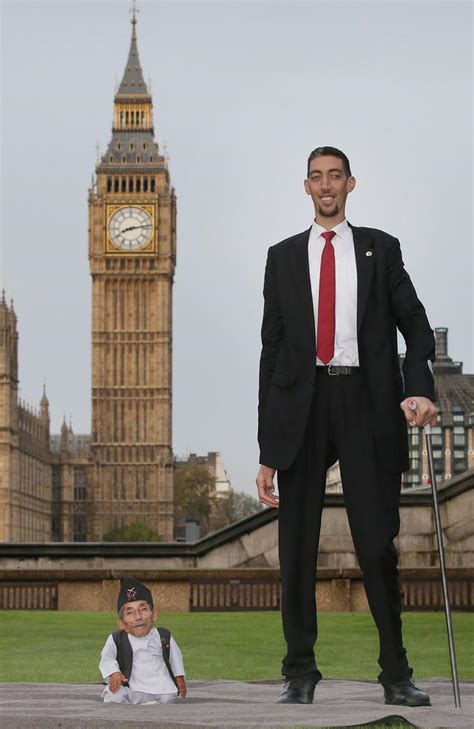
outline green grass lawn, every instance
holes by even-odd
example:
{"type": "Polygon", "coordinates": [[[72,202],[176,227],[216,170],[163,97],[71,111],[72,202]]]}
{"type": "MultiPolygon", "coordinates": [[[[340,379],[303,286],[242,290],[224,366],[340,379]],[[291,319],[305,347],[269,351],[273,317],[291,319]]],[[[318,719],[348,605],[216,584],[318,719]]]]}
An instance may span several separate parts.
{"type": "MultiPolygon", "coordinates": [[[[88,683],[101,681],[97,666],[100,651],[108,634],[117,627],[115,613],[39,611],[0,611],[0,682],[37,682],[88,683]]],[[[259,680],[279,678],[280,665],[284,647],[279,612],[227,612],[223,613],[162,613],[158,623],[169,628],[183,651],[187,676],[191,679],[216,679],[259,680]]],[[[375,679],[378,672],[377,658],[378,640],[370,615],[363,613],[319,613],[318,665],[326,678],[375,679]]],[[[404,613],[405,642],[411,663],[415,669],[415,678],[450,676],[450,669],[444,613],[404,613]]],[[[460,679],[474,679],[474,613],[454,613],[453,618],[460,679]]]]}

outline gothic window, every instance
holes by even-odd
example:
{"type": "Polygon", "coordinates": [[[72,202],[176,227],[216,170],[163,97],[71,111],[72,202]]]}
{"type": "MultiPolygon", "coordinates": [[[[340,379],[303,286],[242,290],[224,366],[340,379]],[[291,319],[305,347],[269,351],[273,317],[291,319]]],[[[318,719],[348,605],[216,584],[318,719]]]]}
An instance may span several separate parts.
{"type": "Polygon", "coordinates": [[[127,110],[125,113],[125,125],[128,126],[129,122],[129,113],[127,110]]]}
{"type": "Polygon", "coordinates": [[[121,143],[118,143],[117,145],[117,149],[120,150],[121,150],[121,143]]]}
{"type": "Polygon", "coordinates": [[[140,163],[141,162],[141,158],[139,154],[137,157],[137,163],[140,163]]]}
{"type": "Polygon", "coordinates": [[[126,161],[126,159],[125,154],[122,158],[122,162],[125,163],[126,161]]]}
{"type": "MultiPolygon", "coordinates": [[[[124,124],[124,111],[120,112],[120,127],[123,128],[124,124]]],[[[119,147],[120,149],[120,144],[119,147]]]]}
{"type": "Polygon", "coordinates": [[[457,406],[453,406],[452,410],[453,416],[453,422],[456,423],[463,423],[464,421],[464,413],[461,407],[457,406]]]}
{"type": "Polygon", "coordinates": [[[112,180],[109,176],[109,178],[107,178],[107,192],[111,192],[112,188],[112,180]]]}
{"type": "Polygon", "coordinates": [[[61,541],[60,521],[59,517],[52,517],[51,529],[52,537],[52,541],[57,542],[61,541]]]}
{"type": "Polygon", "coordinates": [[[141,190],[141,182],[139,177],[137,177],[136,180],[135,184],[136,188],[136,192],[140,192],[141,190]]]}
{"type": "Polygon", "coordinates": [[[467,469],[466,434],[464,427],[460,426],[454,426],[453,431],[453,449],[454,473],[460,473],[467,469]]]}
{"type": "Polygon", "coordinates": [[[61,481],[59,468],[53,468],[52,475],[52,501],[56,503],[61,500],[61,481]]]}
{"type": "Polygon", "coordinates": [[[110,162],[113,162],[113,156],[110,156],[109,159],[110,162]]]}
{"type": "Polygon", "coordinates": [[[74,474],[74,501],[85,501],[87,497],[87,484],[86,475],[85,471],[81,470],[76,470],[74,474]]]}
{"type": "Polygon", "coordinates": [[[134,150],[135,146],[134,143],[130,143],[130,150],[134,150]]]}
{"type": "Polygon", "coordinates": [[[145,151],[146,147],[146,143],[143,143],[142,146],[142,147],[145,151]]]}
{"type": "Polygon", "coordinates": [[[433,457],[435,469],[436,474],[442,475],[444,471],[444,454],[443,450],[444,438],[443,429],[439,426],[433,426],[432,431],[433,457]]]}
{"type": "MultiPolygon", "coordinates": [[[[142,111],[141,114],[141,125],[143,129],[145,125],[145,112],[142,111]]],[[[145,149],[145,144],[144,147],[145,149]]]]}
{"type": "Polygon", "coordinates": [[[87,537],[86,524],[86,520],[84,516],[80,515],[74,515],[73,520],[73,542],[85,542],[87,537]]]}
{"type": "Polygon", "coordinates": [[[126,192],[126,179],[124,178],[122,178],[121,183],[121,190],[122,192],[126,192]]]}
{"type": "Polygon", "coordinates": [[[114,178],[114,192],[118,192],[119,190],[119,180],[118,178],[114,178]]]}
{"type": "Polygon", "coordinates": [[[144,177],[143,182],[143,191],[146,192],[148,191],[148,178],[146,177],[144,177]]]}
{"type": "Polygon", "coordinates": [[[133,192],[133,178],[131,177],[130,176],[128,186],[128,190],[129,192],[133,192]]]}
{"type": "Polygon", "coordinates": [[[149,161],[152,162],[153,162],[153,156],[150,156],[149,161]]]}
{"type": "Polygon", "coordinates": [[[155,178],[152,177],[150,182],[151,186],[151,192],[155,192],[155,178]]]}

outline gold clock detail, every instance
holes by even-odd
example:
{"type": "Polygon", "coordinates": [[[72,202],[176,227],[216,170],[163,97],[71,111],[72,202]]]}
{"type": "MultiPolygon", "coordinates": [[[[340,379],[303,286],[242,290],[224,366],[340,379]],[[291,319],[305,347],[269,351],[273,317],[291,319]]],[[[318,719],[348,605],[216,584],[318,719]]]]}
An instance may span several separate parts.
{"type": "Polygon", "coordinates": [[[108,230],[109,235],[112,242],[116,247],[123,251],[133,252],[143,250],[150,242],[153,235],[153,220],[147,211],[140,207],[134,206],[126,206],[120,208],[113,213],[109,219],[108,230]]]}

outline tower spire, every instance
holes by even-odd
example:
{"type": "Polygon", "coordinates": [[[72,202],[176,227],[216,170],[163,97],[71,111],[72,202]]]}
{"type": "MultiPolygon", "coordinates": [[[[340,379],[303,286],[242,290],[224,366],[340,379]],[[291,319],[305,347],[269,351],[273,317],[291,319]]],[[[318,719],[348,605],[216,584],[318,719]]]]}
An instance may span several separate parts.
{"type": "Polygon", "coordinates": [[[134,0],[130,9],[132,16],[131,22],[132,26],[132,33],[129,54],[125,70],[116,96],[125,96],[148,95],[148,90],[144,80],[138,52],[136,30],[138,7],[137,9],[136,0],[134,0]]]}
{"type": "MultiPolygon", "coordinates": [[[[136,14],[140,11],[137,7],[137,2],[136,0],[132,0],[132,6],[130,9],[130,11],[132,15],[132,21],[131,19],[132,26],[135,26],[137,22],[136,14]]],[[[133,27],[133,34],[135,31],[135,27],[133,27]]]]}

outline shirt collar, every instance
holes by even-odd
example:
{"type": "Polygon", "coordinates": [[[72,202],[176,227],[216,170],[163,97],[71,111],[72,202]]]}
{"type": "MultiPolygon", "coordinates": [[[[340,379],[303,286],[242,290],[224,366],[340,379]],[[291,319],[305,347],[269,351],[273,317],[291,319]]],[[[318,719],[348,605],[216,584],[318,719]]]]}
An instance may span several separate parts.
{"type": "MultiPolygon", "coordinates": [[[[343,238],[350,229],[346,218],[342,222],[334,226],[331,230],[335,232],[337,236],[343,238]]],[[[318,238],[324,231],[325,233],[327,229],[322,226],[318,224],[314,221],[312,228],[312,233],[315,238],[318,238]]]]}

